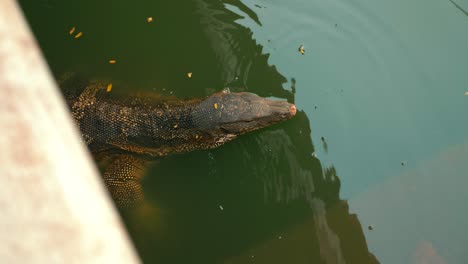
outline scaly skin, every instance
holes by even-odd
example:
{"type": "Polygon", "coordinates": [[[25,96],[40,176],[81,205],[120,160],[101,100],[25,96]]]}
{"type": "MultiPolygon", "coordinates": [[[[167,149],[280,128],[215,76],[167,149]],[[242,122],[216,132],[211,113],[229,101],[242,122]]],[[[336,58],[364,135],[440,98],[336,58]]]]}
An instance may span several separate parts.
{"type": "Polygon", "coordinates": [[[181,153],[199,149],[208,149],[218,147],[240,135],[289,119],[295,115],[296,111],[295,106],[286,102],[279,102],[260,97],[251,93],[231,93],[225,90],[202,100],[157,102],[135,98],[123,101],[109,98],[104,90],[105,86],[97,82],[87,83],[82,93],[77,96],[68,96],[67,100],[72,111],[72,115],[79,127],[85,141],[93,153],[106,153],[113,157],[113,161],[104,172],[104,179],[115,201],[122,207],[127,207],[132,205],[143,197],[141,190],[140,181],[144,166],[143,160],[160,157],[174,153],[181,153]]]}

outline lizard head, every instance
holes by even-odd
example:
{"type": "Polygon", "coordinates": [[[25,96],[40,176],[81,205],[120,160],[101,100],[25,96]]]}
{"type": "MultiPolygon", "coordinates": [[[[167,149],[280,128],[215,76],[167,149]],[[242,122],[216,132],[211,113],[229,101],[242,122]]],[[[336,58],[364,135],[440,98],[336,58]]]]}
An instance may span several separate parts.
{"type": "Polygon", "coordinates": [[[292,118],[296,113],[296,106],[285,101],[277,101],[261,97],[255,94],[246,92],[234,93],[224,91],[212,95],[199,103],[193,112],[192,117],[196,127],[216,135],[215,138],[226,139],[230,139],[240,135],[272,125],[292,118]]]}

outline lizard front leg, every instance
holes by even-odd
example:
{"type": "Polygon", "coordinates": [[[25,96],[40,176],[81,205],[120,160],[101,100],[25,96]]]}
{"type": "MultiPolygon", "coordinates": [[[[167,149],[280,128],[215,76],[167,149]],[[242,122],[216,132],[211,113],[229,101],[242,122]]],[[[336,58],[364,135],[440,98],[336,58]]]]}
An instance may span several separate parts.
{"type": "Polygon", "coordinates": [[[130,208],[143,201],[144,197],[141,181],[144,174],[145,166],[145,161],[130,155],[117,155],[107,167],[103,174],[104,183],[106,184],[113,199],[119,208],[130,208]]]}

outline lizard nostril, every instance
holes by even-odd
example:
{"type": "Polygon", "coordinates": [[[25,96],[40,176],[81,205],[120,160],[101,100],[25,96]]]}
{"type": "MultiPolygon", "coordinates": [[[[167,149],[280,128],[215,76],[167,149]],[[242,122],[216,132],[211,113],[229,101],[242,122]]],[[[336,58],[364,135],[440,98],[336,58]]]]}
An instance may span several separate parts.
{"type": "Polygon", "coordinates": [[[294,116],[295,115],[297,110],[295,105],[291,105],[290,109],[290,113],[294,116]]]}

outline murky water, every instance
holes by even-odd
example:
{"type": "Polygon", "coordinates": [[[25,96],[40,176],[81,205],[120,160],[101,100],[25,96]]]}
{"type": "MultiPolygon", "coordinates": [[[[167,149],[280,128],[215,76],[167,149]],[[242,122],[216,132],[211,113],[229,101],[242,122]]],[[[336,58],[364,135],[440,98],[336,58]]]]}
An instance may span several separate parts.
{"type": "Polygon", "coordinates": [[[123,215],[129,231],[143,260],[148,263],[375,263],[464,263],[468,237],[464,224],[468,222],[468,114],[468,37],[468,0],[371,1],[367,0],[330,1],[230,0],[150,1],[135,3],[120,1],[90,1],[70,2],[44,0],[40,1],[20,1],[55,76],[71,71],[112,82],[116,93],[148,91],[185,98],[204,96],[228,86],[234,91],[246,90],[268,97],[283,98],[295,103],[300,111],[296,117],[288,122],[241,138],[218,149],[171,156],[152,166],[145,177],[144,186],[147,204],[143,209],[123,215]],[[73,26],[84,35],[77,39],[67,33],[73,26]],[[304,44],[304,55],[297,50],[304,44]]]}

